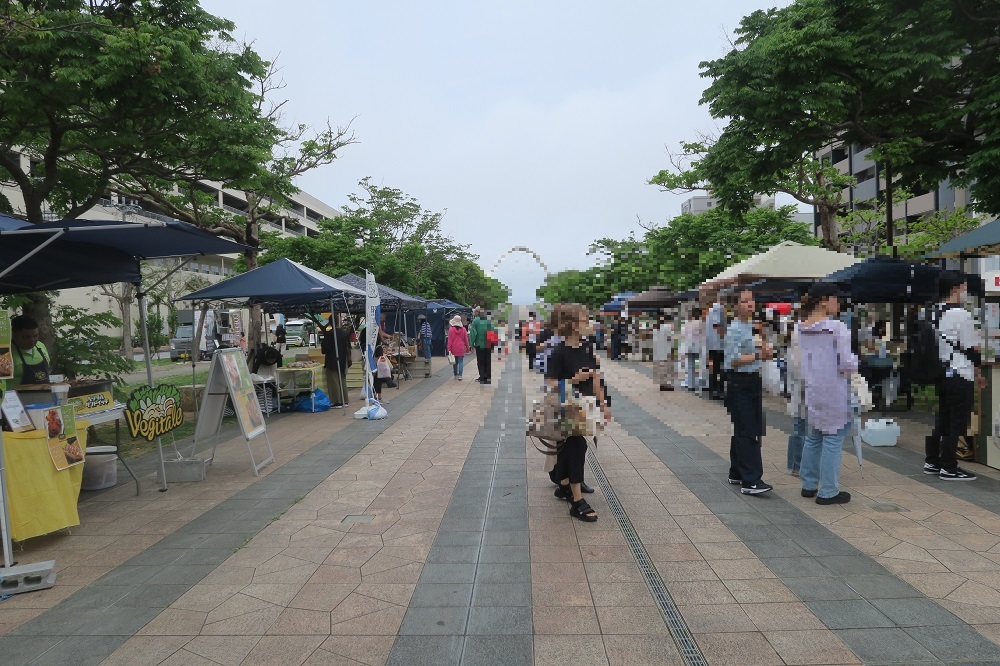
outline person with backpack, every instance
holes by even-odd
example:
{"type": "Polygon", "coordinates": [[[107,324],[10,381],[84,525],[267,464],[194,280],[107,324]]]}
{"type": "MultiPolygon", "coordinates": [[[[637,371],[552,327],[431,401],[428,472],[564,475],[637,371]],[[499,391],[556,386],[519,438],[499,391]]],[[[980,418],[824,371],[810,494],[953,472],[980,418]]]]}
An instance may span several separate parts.
{"type": "Polygon", "coordinates": [[[476,352],[479,375],[477,382],[486,385],[491,385],[491,346],[488,338],[492,337],[494,347],[496,343],[496,334],[494,326],[487,318],[484,310],[477,308],[476,317],[469,326],[469,339],[476,352]]]}
{"type": "Polygon", "coordinates": [[[966,280],[959,272],[945,271],[941,275],[938,288],[943,301],[935,306],[918,326],[917,349],[912,361],[919,376],[915,379],[920,383],[935,380],[938,398],[938,412],[934,431],[925,441],[925,462],[922,471],[928,475],[936,475],[943,481],[973,481],[978,475],[958,467],[956,455],[958,439],[966,434],[970,424],[976,388],[984,388],[984,382],[980,372],[981,359],[978,338],[971,313],[962,306],[967,290],[966,280]],[[934,347],[930,343],[932,333],[936,344],[937,357],[933,356],[934,347]]]}

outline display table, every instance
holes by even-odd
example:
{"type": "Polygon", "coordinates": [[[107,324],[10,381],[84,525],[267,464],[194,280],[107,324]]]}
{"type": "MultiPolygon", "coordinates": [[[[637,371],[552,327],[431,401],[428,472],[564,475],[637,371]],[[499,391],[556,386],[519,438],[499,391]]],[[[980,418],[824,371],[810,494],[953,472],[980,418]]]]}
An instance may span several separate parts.
{"type": "Polygon", "coordinates": [[[279,368],[275,370],[275,377],[279,399],[287,397],[293,398],[300,393],[308,392],[312,393],[317,389],[321,389],[327,394],[325,370],[321,365],[303,368],[279,368]]]}
{"type": "MultiPolygon", "coordinates": [[[[61,471],[56,470],[48,451],[45,432],[36,430],[23,433],[3,432],[3,442],[11,523],[11,537],[15,542],[57,531],[80,524],[77,507],[83,475],[83,464],[77,465],[61,471]]],[[[77,420],[77,436],[80,447],[86,452],[86,445],[88,421],[77,420]]]]}

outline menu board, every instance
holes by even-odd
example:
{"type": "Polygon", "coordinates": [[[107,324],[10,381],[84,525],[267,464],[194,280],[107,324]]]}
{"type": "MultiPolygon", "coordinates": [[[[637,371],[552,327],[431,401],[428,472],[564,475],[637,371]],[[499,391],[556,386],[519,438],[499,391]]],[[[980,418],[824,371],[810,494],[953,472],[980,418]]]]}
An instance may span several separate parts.
{"type": "Polygon", "coordinates": [[[0,310],[0,380],[13,379],[12,334],[10,316],[8,311],[4,310],[0,310]]]}
{"type": "Polygon", "coordinates": [[[13,432],[23,432],[34,430],[34,426],[24,408],[16,391],[10,389],[4,394],[0,410],[13,432]]]}
{"type": "Polygon", "coordinates": [[[263,432],[265,428],[263,416],[245,360],[239,350],[224,350],[228,353],[216,353],[216,357],[220,358],[233,407],[245,437],[249,440],[263,432]]]}
{"type": "Polygon", "coordinates": [[[51,459],[57,470],[63,470],[84,462],[84,455],[78,442],[76,429],[75,410],[71,404],[44,410],[44,424],[48,448],[51,459]]]}

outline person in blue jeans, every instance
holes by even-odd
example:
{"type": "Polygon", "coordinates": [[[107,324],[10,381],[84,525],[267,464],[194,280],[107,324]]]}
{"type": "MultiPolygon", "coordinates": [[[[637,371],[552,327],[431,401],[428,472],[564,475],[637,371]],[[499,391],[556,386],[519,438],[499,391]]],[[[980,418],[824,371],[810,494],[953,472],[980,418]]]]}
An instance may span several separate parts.
{"type": "Polygon", "coordinates": [[[821,505],[842,504],[850,501],[852,495],[839,489],[839,483],[843,441],[850,431],[852,417],[850,377],[858,368],[858,357],[852,352],[850,331],[844,323],[835,318],[840,312],[840,295],[838,287],[832,283],[816,283],[810,289],[804,303],[805,317],[799,328],[799,350],[806,402],[808,426],[801,459],[800,474],[803,497],[816,497],[816,503],[821,505]]]}
{"type": "Polygon", "coordinates": [[[417,319],[419,327],[419,337],[422,343],[423,350],[423,354],[427,362],[427,369],[425,376],[430,377],[431,350],[432,330],[430,324],[428,323],[425,315],[421,314],[417,319]]]}

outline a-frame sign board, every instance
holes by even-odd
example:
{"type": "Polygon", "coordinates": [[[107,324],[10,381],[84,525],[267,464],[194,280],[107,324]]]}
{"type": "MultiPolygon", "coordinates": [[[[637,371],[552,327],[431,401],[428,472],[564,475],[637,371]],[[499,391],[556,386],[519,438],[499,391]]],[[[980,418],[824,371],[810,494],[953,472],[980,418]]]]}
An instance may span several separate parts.
{"type": "Polygon", "coordinates": [[[255,475],[265,466],[274,460],[273,452],[267,435],[265,421],[242,350],[238,348],[218,350],[213,354],[195,433],[192,454],[199,443],[210,437],[215,436],[209,463],[214,459],[227,398],[231,400],[243,435],[246,440],[252,468],[255,475]],[[251,441],[262,435],[265,445],[264,458],[258,463],[255,458],[251,441]]]}

